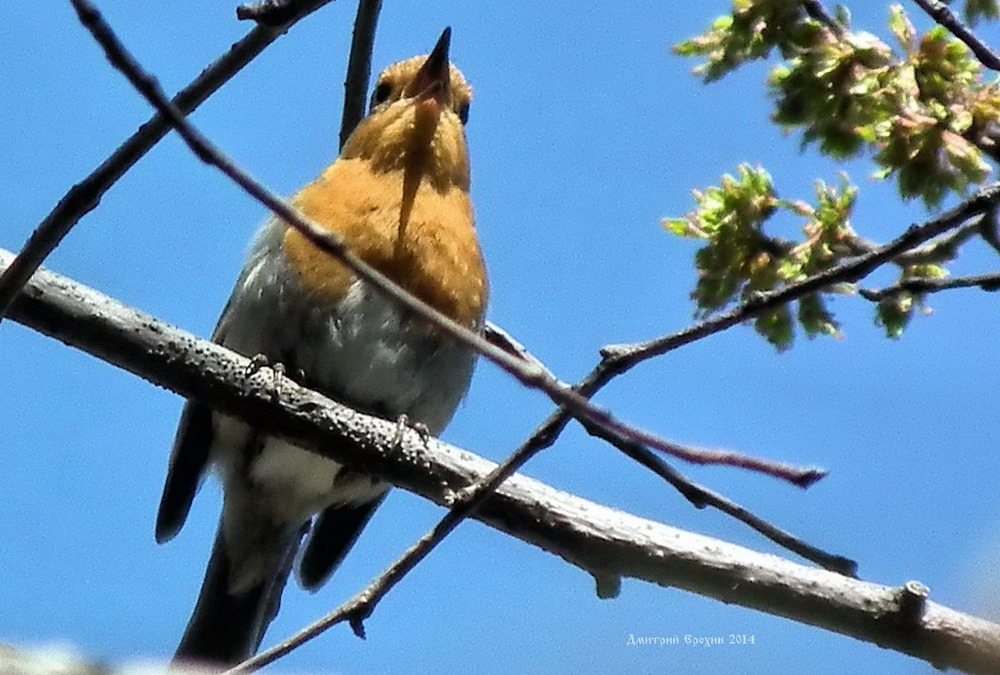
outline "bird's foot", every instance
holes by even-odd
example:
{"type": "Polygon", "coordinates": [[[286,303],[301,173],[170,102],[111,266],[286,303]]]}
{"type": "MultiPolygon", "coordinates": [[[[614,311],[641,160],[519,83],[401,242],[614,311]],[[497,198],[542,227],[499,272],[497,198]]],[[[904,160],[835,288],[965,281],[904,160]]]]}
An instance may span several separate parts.
{"type": "Polygon", "coordinates": [[[245,370],[244,375],[248,378],[253,376],[263,368],[269,365],[269,359],[262,353],[258,353],[251,358],[245,370]]]}
{"type": "Polygon", "coordinates": [[[267,356],[262,353],[258,353],[252,357],[245,371],[245,376],[249,378],[256,374],[264,367],[270,367],[272,371],[271,394],[273,399],[277,400],[280,396],[283,379],[287,376],[285,364],[279,362],[271,364],[267,356]]]}
{"type": "Polygon", "coordinates": [[[411,422],[408,416],[404,413],[399,415],[396,419],[396,430],[391,445],[393,451],[398,450],[401,446],[404,429],[409,428],[416,432],[421,438],[425,447],[430,437],[430,432],[426,425],[420,422],[411,422]]]}
{"type": "Polygon", "coordinates": [[[280,398],[282,385],[286,376],[286,368],[283,363],[274,363],[272,367],[273,375],[271,387],[272,389],[272,397],[275,401],[280,398]]]}

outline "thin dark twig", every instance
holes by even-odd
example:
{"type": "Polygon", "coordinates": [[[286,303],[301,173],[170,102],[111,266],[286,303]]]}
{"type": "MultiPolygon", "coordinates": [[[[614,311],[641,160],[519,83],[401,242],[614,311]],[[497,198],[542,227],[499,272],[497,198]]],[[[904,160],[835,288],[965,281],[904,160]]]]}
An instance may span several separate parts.
{"type": "Polygon", "coordinates": [[[1000,254],[1000,222],[998,222],[998,216],[997,209],[993,208],[981,220],[979,233],[981,237],[996,253],[1000,254]]]}
{"type": "Polygon", "coordinates": [[[236,15],[239,20],[253,20],[259,24],[272,26],[284,24],[294,12],[294,0],[264,0],[260,2],[243,4],[238,6],[236,10],[236,15]]]}
{"type": "Polygon", "coordinates": [[[928,15],[966,45],[983,65],[994,71],[1000,71],[1000,56],[991,48],[980,40],[971,29],[964,25],[958,17],[943,3],[937,0],[914,0],[915,4],[925,11],[928,15]]]}
{"type": "Polygon", "coordinates": [[[568,408],[572,415],[587,418],[626,440],[638,443],[692,463],[737,466],[785,480],[806,488],[826,473],[813,467],[800,468],[731,452],[704,450],[682,446],[620,421],[609,412],[590,403],[586,398],[518,358],[490,344],[481,337],[438,312],[421,300],[409,294],[350,251],[341,238],[307,220],[297,211],[250,176],[216,148],[167,100],[155,79],[143,71],[119,40],[89,0],[71,0],[82,22],[104,49],[109,60],[158,111],[162,112],[200,160],[219,169],[246,192],[299,232],[311,243],[348,267],[354,274],[397,303],[436,327],[446,335],[488,359],[526,386],[544,392],[556,403],[568,408]]]}
{"type": "Polygon", "coordinates": [[[349,61],[344,85],[345,93],[342,120],[339,138],[339,147],[342,148],[358,123],[364,118],[371,70],[371,61],[379,13],[381,8],[382,0],[360,0],[354,25],[349,61]]]}
{"type": "Polygon", "coordinates": [[[960,247],[981,231],[981,217],[972,220],[944,236],[924,246],[900,254],[894,261],[898,265],[902,266],[926,264],[942,264],[958,257],[960,247]]]}
{"type": "Polygon", "coordinates": [[[483,336],[487,341],[510,354],[546,372],[548,377],[557,379],[554,373],[550,370],[521,343],[501,327],[487,320],[483,329],[483,336]]]}
{"type": "MultiPolygon", "coordinates": [[[[172,129],[170,124],[162,114],[156,114],[110,155],[97,169],[68,191],[55,207],[37,227],[15,261],[0,277],[0,322],[25,283],[80,219],[96,207],[107,190],[172,129]]],[[[294,4],[295,12],[288,22],[278,27],[258,26],[206,69],[173,99],[173,104],[184,113],[192,112],[296,22],[333,0],[296,0],[294,4]]]]}
{"type": "MultiPolygon", "coordinates": [[[[497,488],[538,452],[551,444],[555,436],[537,431],[502,463],[474,484],[463,489],[456,497],[453,507],[434,528],[411,546],[388,568],[361,592],[332,612],[284,641],[237,666],[230,673],[256,669],[271,663],[345,620],[349,621],[356,635],[364,637],[363,621],[371,615],[380,600],[397,584],[464,520],[473,514],[496,492],[497,488]]],[[[565,413],[567,422],[570,413],[565,413]]],[[[566,409],[560,408],[558,415],[566,409]]]]}
{"type": "MultiPolygon", "coordinates": [[[[443,541],[461,522],[475,513],[503,483],[536,454],[551,445],[571,418],[570,413],[561,406],[511,455],[488,474],[456,495],[455,504],[433,529],[410,547],[388,568],[358,594],[327,615],[276,645],[240,664],[226,673],[234,673],[258,669],[275,661],[344,621],[349,621],[355,634],[364,637],[363,621],[370,616],[382,598],[443,541]]],[[[691,481],[640,445],[615,439],[613,443],[618,449],[669,482],[697,507],[711,506],[743,522],[778,544],[831,570],[850,576],[856,574],[856,563],[846,558],[825,552],[806,543],[760,518],[726,498],[691,481]]],[[[592,396],[603,384],[591,379],[599,376],[599,367],[575,389],[592,396]]],[[[587,431],[608,437],[586,422],[587,431]]],[[[501,344],[505,338],[496,338],[501,344]]]]}
{"type": "MultiPolygon", "coordinates": [[[[892,262],[898,266],[903,267],[911,265],[933,264],[938,265],[954,259],[958,257],[960,247],[982,231],[982,217],[973,219],[945,235],[927,244],[899,254],[892,262]]],[[[867,251],[875,250],[877,245],[871,244],[867,251]]]]}
{"type": "Polygon", "coordinates": [[[891,286],[880,289],[859,289],[858,293],[865,299],[875,302],[904,293],[919,294],[925,294],[934,293],[946,290],[962,288],[979,288],[985,291],[994,292],[1000,290],[1000,273],[993,273],[984,275],[939,279],[914,278],[903,280],[891,286]]]}
{"type": "Polygon", "coordinates": [[[824,551],[766,521],[742,506],[688,478],[647,449],[632,443],[623,443],[606,435],[600,428],[587,422],[582,422],[584,426],[591,435],[604,439],[632,459],[665,480],[681,493],[696,508],[712,507],[747,525],[775,543],[792,552],[831,571],[853,577],[857,576],[857,563],[851,559],[824,551]]]}
{"type": "MultiPolygon", "coordinates": [[[[838,283],[858,280],[896,256],[956,227],[992,208],[1000,198],[1000,183],[984,189],[952,210],[918,226],[912,226],[896,240],[814,277],[767,294],[762,294],[729,312],[660,339],[637,345],[610,346],[604,350],[604,360],[574,389],[582,396],[592,396],[612,379],[648,359],[742,322],[780,303],[786,303],[814,292],[820,288],[838,283]]],[[[261,667],[346,619],[350,620],[356,632],[363,631],[361,623],[371,612],[381,597],[421,560],[466,517],[479,508],[499,485],[536,454],[553,443],[572,417],[567,408],[561,407],[554,412],[506,461],[465,491],[465,497],[428,533],[360,594],[338,609],[294,636],[239,667],[261,667]]],[[[852,576],[856,568],[853,561],[821,551],[776,528],[722,497],[713,501],[714,493],[677,481],[674,485],[695,504],[710,504],[742,521],[776,542],[819,564],[852,576]]],[[[653,469],[662,477],[672,482],[674,472],[664,465],[653,469]]],[[[637,453],[634,458],[651,469],[657,464],[650,456],[637,453]]]]}
{"type": "Polygon", "coordinates": [[[803,6],[807,14],[812,18],[818,21],[838,36],[842,36],[845,32],[845,27],[835,18],[831,15],[822,3],[817,0],[804,0],[803,6]]]}

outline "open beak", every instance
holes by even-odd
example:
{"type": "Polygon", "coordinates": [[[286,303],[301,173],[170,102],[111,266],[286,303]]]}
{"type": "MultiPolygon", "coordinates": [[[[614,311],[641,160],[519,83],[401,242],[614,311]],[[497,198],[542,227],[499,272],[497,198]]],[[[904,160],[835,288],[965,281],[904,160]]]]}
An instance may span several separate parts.
{"type": "Polygon", "coordinates": [[[434,48],[412,82],[410,94],[422,101],[435,100],[440,108],[444,108],[451,104],[449,51],[451,32],[451,28],[447,26],[442,33],[434,48]]]}

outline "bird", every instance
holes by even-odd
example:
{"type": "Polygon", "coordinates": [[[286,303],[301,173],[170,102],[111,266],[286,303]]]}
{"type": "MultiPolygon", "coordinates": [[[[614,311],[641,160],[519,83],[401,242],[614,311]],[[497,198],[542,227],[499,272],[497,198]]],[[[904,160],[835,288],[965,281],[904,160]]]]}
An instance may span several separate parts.
{"type": "MultiPolygon", "coordinates": [[[[223,503],[218,530],[196,605],[173,660],[230,666],[253,656],[277,611],[282,593],[293,568],[305,590],[316,591],[337,568],[388,493],[388,484],[258,430],[252,423],[217,412],[198,400],[188,400],[180,417],[154,531],[159,544],[171,540],[182,528],[204,475],[212,470],[222,479],[223,503]]],[[[470,167],[465,130],[473,90],[449,58],[451,30],[446,28],[429,55],[410,58],[384,69],[373,88],[369,111],[342,147],[338,159],[289,201],[309,220],[341,237],[350,250],[398,285],[469,330],[482,331],[490,289],[470,196],[470,167]]],[[[246,356],[281,365],[289,377],[357,410],[392,420],[405,417],[435,436],[445,428],[468,389],[476,360],[474,353],[418,316],[391,301],[275,216],[258,231],[232,294],[213,333],[213,341],[246,356]]]]}

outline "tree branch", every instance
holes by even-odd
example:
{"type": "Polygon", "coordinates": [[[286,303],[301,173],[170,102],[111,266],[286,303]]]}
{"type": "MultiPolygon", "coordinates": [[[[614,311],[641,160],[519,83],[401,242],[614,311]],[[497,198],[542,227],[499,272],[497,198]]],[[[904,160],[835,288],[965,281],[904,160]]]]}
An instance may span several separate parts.
{"type": "Polygon", "coordinates": [[[982,64],[991,70],[1000,71],[1000,56],[991,48],[980,40],[973,31],[963,24],[945,4],[937,0],[914,0],[915,4],[925,11],[932,19],[945,28],[968,47],[982,64]]]}
{"type": "Polygon", "coordinates": [[[369,82],[371,71],[371,61],[378,18],[381,7],[381,0],[360,0],[354,25],[347,72],[344,85],[345,93],[341,126],[339,137],[339,147],[342,148],[357,125],[365,116],[369,82]]]}
{"type": "Polygon", "coordinates": [[[277,26],[287,22],[295,10],[295,0],[263,0],[259,2],[242,4],[236,8],[236,15],[239,20],[251,20],[263,25],[277,26]]]}
{"type": "Polygon", "coordinates": [[[998,223],[998,218],[997,209],[993,208],[982,217],[979,232],[982,239],[998,254],[1000,254],[1000,223],[998,223]]]}
{"type": "Polygon", "coordinates": [[[875,302],[903,293],[920,294],[934,293],[946,290],[961,288],[977,288],[990,292],[1000,291],[1000,272],[983,275],[940,279],[914,278],[903,280],[891,286],[880,289],[869,289],[859,288],[857,293],[867,300],[875,302]]]}
{"type": "Polygon", "coordinates": [[[809,16],[822,24],[838,37],[843,37],[845,30],[844,26],[831,15],[822,3],[817,0],[804,0],[803,5],[806,12],[809,16]]]}
{"type": "MultiPolygon", "coordinates": [[[[912,593],[806,567],[600,506],[518,475],[505,482],[475,516],[480,521],[556,555],[600,579],[631,577],[668,587],[674,587],[811,624],[918,657],[941,667],[954,667],[973,672],[1000,672],[1000,626],[932,603],[910,602],[912,593]]],[[[249,360],[212,343],[198,339],[61,276],[40,269],[10,311],[13,319],[185,396],[198,399],[217,410],[251,421],[273,434],[358,470],[378,475],[391,483],[446,506],[457,491],[489,472],[495,465],[468,452],[404,429],[400,435],[394,423],[358,413],[286,380],[276,398],[269,373],[246,374],[249,360]]],[[[13,255],[0,250],[0,270],[9,266],[13,255]]]]}
{"type": "Polygon", "coordinates": [[[616,447],[624,454],[648,469],[669,483],[696,508],[712,507],[747,525],[780,546],[826,569],[852,577],[857,575],[857,563],[851,559],[824,551],[781,529],[727,498],[693,481],[652,453],[638,445],[625,443],[610,437],[603,430],[584,420],[583,425],[591,435],[602,439],[616,447]]]}
{"type": "MultiPolygon", "coordinates": [[[[82,181],[70,189],[34,231],[16,260],[0,278],[0,322],[25,283],[80,219],[96,207],[107,190],[172,129],[164,115],[156,114],[119,147],[96,169],[82,181]]],[[[213,63],[173,98],[173,104],[186,114],[192,112],[295,23],[333,0],[293,0],[293,11],[286,23],[276,26],[257,25],[248,35],[232,46],[228,52],[213,63]]]]}
{"type": "MultiPolygon", "coordinates": [[[[927,244],[901,253],[893,259],[893,263],[901,267],[913,265],[929,264],[940,265],[956,258],[960,247],[974,236],[982,233],[985,215],[969,220],[946,235],[927,244]]],[[[878,250],[879,245],[863,237],[853,236],[847,243],[851,251],[857,255],[862,255],[878,250]]]]}
{"type": "Polygon", "coordinates": [[[623,372],[648,359],[665,353],[748,320],[763,312],[836,284],[860,280],[885,263],[893,260],[900,255],[995,208],[1000,199],[1000,183],[993,183],[953,208],[919,225],[912,225],[896,239],[867,253],[848,260],[826,271],[776,290],[757,294],[740,305],[675,333],[642,343],[613,345],[603,349],[604,359],[588,379],[598,382],[623,372]]]}

